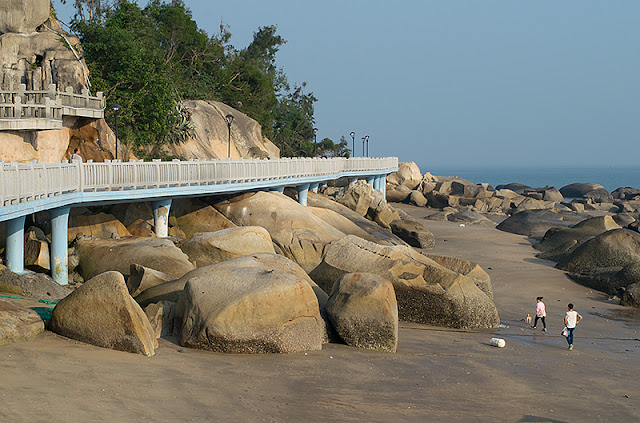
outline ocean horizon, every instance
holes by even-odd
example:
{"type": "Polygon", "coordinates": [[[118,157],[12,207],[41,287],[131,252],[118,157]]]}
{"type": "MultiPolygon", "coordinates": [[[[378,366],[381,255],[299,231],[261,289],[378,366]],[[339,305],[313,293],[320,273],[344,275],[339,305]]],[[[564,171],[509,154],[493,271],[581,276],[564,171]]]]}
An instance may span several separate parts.
{"type": "Polygon", "coordinates": [[[578,182],[585,183],[597,183],[602,185],[606,190],[610,192],[620,187],[629,187],[640,188],[640,166],[602,166],[598,167],[592,166],[557,166],[543,167],[521,166],[486,167],[442,166],[430,166],[422,163],[416,162],[423,174],[429,172],[435,176],[457,176],[475,183],[488,183],[494,187],[501,184],[518,183],[534,187],[552,186],[559,189],[569,184],[578,182]]]}

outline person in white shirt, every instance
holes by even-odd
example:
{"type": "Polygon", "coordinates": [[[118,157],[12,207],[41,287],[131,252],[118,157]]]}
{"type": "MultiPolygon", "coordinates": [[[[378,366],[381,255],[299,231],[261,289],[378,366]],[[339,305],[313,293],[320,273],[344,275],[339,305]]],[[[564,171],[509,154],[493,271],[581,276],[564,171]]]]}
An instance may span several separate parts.
{"type": "Polygon", "coordinates": [[[79,153],[79,148],[75,148],[73,153],[70,157],[69,159],[69,163],[72,163],[78,161],[82,164],[83,160],[79,153]]]}
{"type": "Polygon", "coordinates": [[[568,306],[568,310],[564,318],[564,322],[566,327],[567,327],[568,331],[567,341],[569,345],[569,350],[573,350],[573,335],[576,325],[582,320],[582,316],[577,312],[573,310],[573,304],[569,302],[568,306]]]}

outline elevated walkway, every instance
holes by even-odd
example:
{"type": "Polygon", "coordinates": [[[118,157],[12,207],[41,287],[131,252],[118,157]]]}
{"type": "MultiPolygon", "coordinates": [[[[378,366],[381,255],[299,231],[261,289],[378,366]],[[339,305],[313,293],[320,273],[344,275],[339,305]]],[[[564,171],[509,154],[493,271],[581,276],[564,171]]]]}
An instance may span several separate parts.
{"type": "Polygon", "coordinates": [[[7,267],[17,273],[24,272],[24,223],[27,215],[48,210],[52,225],[51,261],[53,279],[64,285],[68,279],[67,236],[70,207],[149,201],[153,205],[156,234],[160,237],[167,237],[168,216],[172,198],[205,196],[226,193],[235,193],[260,190],[276,190],[281,192],[288,186],[297,188],[299,203],[306,205],[308,190],[317,191],[319,184],[345,177],[352,182],[362,178],[384,194],[388,174],[398,169],[398,157],[378,158],[290,158],[270,160],[253,159],[231,160],[211,160],[131,162],[109,161],[102,163],[8,163],[0,162],[0,222],[7,221],[7,267]]]}
{"type": "Polygon", "coordinates": [[[0,91],[0,131],[36,130],[61,129],[63,125],[63,116],[85,117],[95,119],[100,119],[104,117],[105,100],[103,95],[100,91],[95,96],[91,96],[88,90],[84,89],[80,94],[74,93],[72,87],[67,87],[64,92],[57,90],[56,85],[50,84],[47,91],[26,91],[26,84],[21,84],[17,91],[0,91]]]}

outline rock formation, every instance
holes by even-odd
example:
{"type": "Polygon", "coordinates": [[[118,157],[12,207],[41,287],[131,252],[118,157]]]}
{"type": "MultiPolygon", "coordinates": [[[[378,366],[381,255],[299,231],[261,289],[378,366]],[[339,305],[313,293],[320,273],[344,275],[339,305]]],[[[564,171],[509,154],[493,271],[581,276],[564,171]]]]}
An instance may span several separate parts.
{"type": "Polygon", "coordinates": [[[106,272],[88,281],[75,291],[57,304],[53,311],[49,326],[51,330],[64,336],[101,347],[151,356],[155,354],[155,350],[158,346],[156,337],[147,317],[139,306],[129,294],[122,275],[117,272],[106,272]]]}
{"type": "Polygon", "coordinates": [[[36,311],[19,306],[3,298],[0,298],[0,346],[8,343],[29,341],[34,339],[43,332],[45,328],[44,323],[36,311]]]}

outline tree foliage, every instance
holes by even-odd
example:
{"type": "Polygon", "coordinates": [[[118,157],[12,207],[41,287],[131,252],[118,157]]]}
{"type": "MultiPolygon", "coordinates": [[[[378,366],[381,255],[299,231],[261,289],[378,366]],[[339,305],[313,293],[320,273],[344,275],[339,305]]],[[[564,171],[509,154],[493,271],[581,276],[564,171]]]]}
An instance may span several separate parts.
{"type": "MultiPolygon", "coordinates": [[[[176,105],[182,99],[199,99],[220,101],[246,114],[262,125],[264,135],[283,147],[282,156],[310,156],[314,154],[314,104],[317,100],[313,93],[305,92],[306,83],[289,86],[285,73],[276,63],[276,54],[286,42],[278,33],[275,25],[262,27],[254,32],[252,41],[246,48],[238,49],[229,44],[231,33],[221,24],[220,33],[212,36],[200,29],[182,0],[151,0],[145,8],[140,8],[133,0],[119,0],[109,3],[105,0],[73,0],[77,11],[71,27],[79,34],[95,90],[105,92],[108,104],[118,103],[123,106],[119,113],[123,140],[134,148],[184,139],[184,131],[193,130],[185,121],[186,117],[176,105]]],[[[345,155],[345,149],[325,138],[319,144],[318,152],[327,155],[345,155]]]]}

